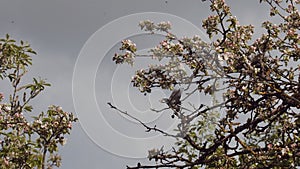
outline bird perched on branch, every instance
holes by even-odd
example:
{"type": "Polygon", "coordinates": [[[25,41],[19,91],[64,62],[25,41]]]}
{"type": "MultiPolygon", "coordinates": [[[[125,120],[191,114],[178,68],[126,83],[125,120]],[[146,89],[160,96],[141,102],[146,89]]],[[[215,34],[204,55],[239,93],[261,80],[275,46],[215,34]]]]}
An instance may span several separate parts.
{"type": "Polygon", "coordinates": [[[176,113],[180,111],[181,102],[180,97],[181,99],[182,90],[184,89],[174,89],[170,96],[168,97],[170,98],[164,98],[160,101],[163,103],[166,103],[169,107],[170,108],[174,110],[175,112],[176,113]]]}

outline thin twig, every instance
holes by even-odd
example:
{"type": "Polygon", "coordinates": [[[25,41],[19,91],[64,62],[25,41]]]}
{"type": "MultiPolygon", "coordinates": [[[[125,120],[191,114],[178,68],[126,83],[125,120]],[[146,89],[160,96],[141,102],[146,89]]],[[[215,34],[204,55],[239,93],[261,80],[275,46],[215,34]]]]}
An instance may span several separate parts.
{"type": "Polygon", "coordinates": [[[150,132],[152,130],[156,132],[158,132],[166,136],[168,136],[176,138],[180,138],[180,137],[176,135],[170,134],[162,130],[157,128],[156,125],[153,127],[151,127],[147,125],[143,122],[137,118],[133,116],[128,113],[127,112],[127,111],[120,110],[120,109],[113,105],[109,102],[107,103],[110,107],[111,108],[116,110],[122,114],[123,114],[132,119],[138,122],[142,125],[147,129],[146,132],[150,132]]]}

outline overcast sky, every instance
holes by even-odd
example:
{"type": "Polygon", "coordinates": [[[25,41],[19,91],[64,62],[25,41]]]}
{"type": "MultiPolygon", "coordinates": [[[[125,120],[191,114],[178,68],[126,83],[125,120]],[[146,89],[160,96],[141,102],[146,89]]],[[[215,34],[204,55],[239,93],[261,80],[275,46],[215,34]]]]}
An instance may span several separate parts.
{"type": "MultiPolygon", "coordinates": [[[[143,128],[137,124],[109,109],[105,103],[110,101],[127,110],[132,109],[132,113],[150,124],[158,124],[164,129],[169,129],[172,125],[168,115],[157,116],[147,112],[147,107],[160,106],[155,98],[163,97],[164,93],[157,91],[151,96],[144,97],[129,85],[130,78],[134,70],[121,66],[117,67],[111,62],[111,58],[118,48],[118,44],[123,39],[114,39],[111,44],[106,44],[110,37],[117,38],[118,33],[125,33],[133,28],[125,24],[131,23],[135,27],[139,23],[133,23],[135,18],[154,17],[158,20],[173,19],[181,33],[188,35],[196,28],[201,32],[201,21],[210,14],[208,4],[197,0],[186,1],[182,0],[89,0],[83,1],[77,0],[0,0],[0,36],[4,37],[7,32],[15,39],[28,41],[39,55],[33,57],[33,65],[28,76],[45,77],[52,85],[33,103],[38,106],[33,110],[40,111],[45,110],[49,104],[61,105],[64,110],[77,113],[83,120],[79,123],[75,124],[66,146],[61,149],[63,161],[62,169],[79,169],[83,168],[98,169],[122,169],[128,164],[136,164],[137,160],[132,157],[146,156],[146,143],[152,146],[162,142],[161,138],[157,141],[156,134],[145,134],[143,128]],[[94,63],[92,59],[96,59],[95,71],[85,77],[84,71],[89,71],[94,63]],[[97,109],[87,107],[90,99],[94,100],[98,107],[97,109]],[[72,94],[72,80],[74,76],[75,68],[79,71],[75,74],[76,84],[72,94]],[[82,106],[72,101],[82,101],[82,106]],[[89,58],[99,54],[99,58],[89,58]],[[111,133],[119,133],[120,138],[111,133]],[[88,84],[95,85],[93,90],[88,84]],[[100,34],[106,31],[105,36],[100,34]],[[88,87],[78,91],[82,87],[88,87]],[[106,50],[101,49],[107,46],[106,50]],[[94,95],[89,95],[92,91],[94,95]]],[[[234,14],[239,18],[241,24],[257,24],[266,18],[266,7],[258,5],[258,0],[242,0],[238,1],[230,0],[234,14]]],[[[161,36],[151,37],[144,35],[131,33],[125,36],[130,37],[140,43],[140,48],[148,48],[160,40],[161,36]]],[[[170,144],[167,140],[163,143],[170,144]]],[[[203,39],[207,37],[201,35],[203,39]]]]}

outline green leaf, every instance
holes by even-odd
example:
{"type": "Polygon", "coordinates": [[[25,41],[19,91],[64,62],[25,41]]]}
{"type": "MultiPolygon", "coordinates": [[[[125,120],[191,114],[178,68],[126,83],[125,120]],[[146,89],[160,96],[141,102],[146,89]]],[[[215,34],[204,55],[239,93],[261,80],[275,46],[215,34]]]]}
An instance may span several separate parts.
{"type": "Polygon", "coordinates": [[[31,105],[26,105],[25,107],[24,105],[24,110],[28,112],[32,112],[33,108],[31,105]]]}

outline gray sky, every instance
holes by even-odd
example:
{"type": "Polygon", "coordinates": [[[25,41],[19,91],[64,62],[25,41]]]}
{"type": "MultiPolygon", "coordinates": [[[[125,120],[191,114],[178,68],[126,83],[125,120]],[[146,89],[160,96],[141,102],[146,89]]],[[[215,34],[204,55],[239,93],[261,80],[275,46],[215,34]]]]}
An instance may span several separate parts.
{"type": "MultiPolygon", "coordinates": [[[[81,50],[86,42],[93,34],[104,26],[121,17],[136,13],[151,12],[157,12],[175,15],[185,19],[201,29],[201,21],[210,14],[208,4],[197,0],[186,1],[180,0],[98,0],[88,0],[84,1],[76,0],[0,0],[0,36],[4,37],[7,32],[15,39],[28,41],[39,54],[33,57],[34,63],[28,76],[44,77],[52,83],[52,87],[48,89],[33,103],[39,105],[33,110],[40,111],[45,110],[49,104],[61,105],[65,111],[75,112],[72,95],[72,78],[75,64],[81,50]]],[[[111,46],[102,61],[98,66],[95,78],[95,94],[100,111],[86,109],[86,116],[93,118],[100,112],[111,127],[124,135],[134,138],[143,138],[148,139],[148,135],[144,133],[144,129],[135,123],[115,113],[106,107],[105,103],[113,99],[123,108],[129,109],[133,107],[132,112],[146,112],[144,105],[157,105],[156,97],[163,97],[164,93],[158,91],[154,92],[155,97],[143,97],[134,89],[129,86],[130,77],[133,71],[127,67],[116,67],[111,61],[111,57],[119,46],[111,46]],[[120,95],[118,93],[125,90],[128,92],[120,95]],[[107,92],[112,88],[118,92],[107,92]]],[[[66,146],[61,149],[63,160],[62,169],[79,169],[84,168],[97,169],[124,168],[128,164],[136,164],[136,159],[121,157],[103,149],[99,143],[88,136],[83,126],[77,123],[73,129],[66,146]]],[[[241,24],[251,23],[256,25],[261,21],[266,19],[266,8],[258,5],[258,0],[242,0],[238,1],[230,0],[234,14],[238,16],[241,24]]],[[[155,116],[145,113],[136,115],[146,120],[150,118],[149,124],[159,124],[167,129],[173,124],[169,121],[163,123],[160,119],[169,119],[169,115],[155,116]]],[[[101,124],[92,123],[96,129],[93,134],[98,133],[97,138],[104,140],[111,135],[111,131],[101,128],[101,124]]],[[[145,147],[139,147],[139,145],[124,146],[123,152],[144,151],[145,147]]],[[[121,26],[113,29],[108,34],[107,38],[128,27],[121,26]]],[[[124,144],[123,140],[114,139],[108,145],[113,147],[124,144]]],[[[160,38],[148,39],[149,43],[141,47],[147,48],[154,41],[160,38]]],[[[139,42],[143,43],[143,36],[132,37],[139,42]]],[[[84,95],[86,89],[83,89],[81,97],[88,99],[89,95],[84,95]]],[[[103,45],[100,40],[99,47],[103,45]]],[[[85,70],[90,66],[86,64],[85,70]]],[[[78,116],[83,116],[82,111],[78,116]]],[[[102,39],[104,43],[108,39],[102,39]]]]}

